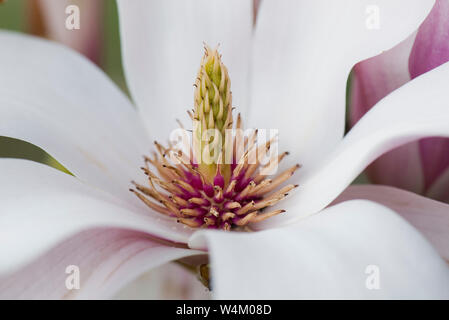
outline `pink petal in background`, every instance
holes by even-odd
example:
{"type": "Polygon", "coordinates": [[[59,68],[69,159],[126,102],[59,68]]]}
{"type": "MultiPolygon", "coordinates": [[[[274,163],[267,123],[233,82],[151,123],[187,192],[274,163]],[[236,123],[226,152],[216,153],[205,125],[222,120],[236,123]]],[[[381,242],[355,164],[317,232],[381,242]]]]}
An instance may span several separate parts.
{"type": "MultiPolygon", "coordinates": [[[[409,65],[410,72],[412,79],[441,65],[449,60],[449,0],[439,0],[426,21],[421,27],[418,33],[410,56],[409,65]]],[[[425,179],[425,183],[426,191],[430,189],[435,189],[433,185],[438,184],[439,188],[448,189],[449,184],[444,184],[438,183],[439,177],[443,177],[445,172],[449,170],[449,139],[435,138],[420,140],[420,149],[425,179]]],[[[449,198],[442,197],[441,200],[449,201],[449,198]]],[[[436,195],[436,190],[431,191],[436,195]]],[[[448,113],[449,111],[449,101],[448,103],[448,113]]]]}
{"type": "MultiPolygon", "coordinates": [[[[431,13],[416,33],[394,48],[377,56],[359,63],[354,67],[352,85],[350,95],[350,118],[352,126],[370,109],[385,96],[414,78],[444,63],[449,61],[449,0],[437,0],[431,13]]],[[[447,193],[434,189],[449,188],[449,184],[443,183],[444,173],[449,169],[449,140],[441,138],[430,138],[405,145],[386,154],[370,165],[366,171],[367,175],[372,182],[379,184],[385,184],[434,197],[435,199],[448,201],[447,193]]]]}
{"type": "MultiPolygon", "coordinates": [[[[362,116],[384,97],[410,80],[408,69],[408,58],[416,35],[412,35],[406,40],[394,48],[380,55],[357,64],[354,68],[351,95],[351,125],[355,125],[362,116]]],[[[368,167],[366,171],[369,178],[375,183],[385,184],[403,188],[419,193],[423,192],[423,179],[419,154],[418,141],[410,144],[403,146],[381,157],[368,167]]]]}
{"type": "Polygon", "coordinates": [[[103,39],[102,27],[103,23],[104,4],[103,0],[32,0],[28,2],[29,22],[30,32],[62,43],[74,49],[88,57],[88,58],[99,65],[101,58],[101,51],[103,39]],[[65,11],[68,5],[75,5],[79,7],[80,11],[80,30],[69,30],[65,28],[65,22],[68,16],[65,11]]]}

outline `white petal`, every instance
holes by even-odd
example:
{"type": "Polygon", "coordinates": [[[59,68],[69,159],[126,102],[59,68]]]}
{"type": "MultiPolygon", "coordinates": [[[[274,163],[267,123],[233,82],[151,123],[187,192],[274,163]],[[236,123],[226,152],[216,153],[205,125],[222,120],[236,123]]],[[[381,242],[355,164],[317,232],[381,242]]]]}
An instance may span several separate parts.
{"type": "Polygon", "coordinates": [[[279,129],[280,147],[287,149],[305,165],[312,163],[333,149],[343,136],[345,121],[345,99],[347,78],[351,69],[355,63],[388,49],[405,39],[417,29],[432,7],[434,0],[402,0],[398,1],[382,0],[349,0],[344,2],[329,0],[295,0],[285,1],[267,0],[262,2],[256,27],[250,117],[252,127],[279,129]],[[372,29],[375,25],[378,11],[379,29],[372,29]]]}
{"type": "Polygon", "coordinates": [[[150,239],[143,233],[120,229],[106,228],[90,230],[80,233],[60,243],[31,264],[16,272],[5,277],[0,277],[0,299],[99,299],[110,298],[124,286],[148,270],[173,260],[197,254],[194,250],[176,248],[165,246],[150,239]],[[79,283],[76,279],[80,279],[78,290],[70,286],[79,283]]]}
{"type": "Polygon", "coordinates": [[[220,43],[220,51],[223,56],[223,61],[228,67],[232,83],[233,105],[245,108],[247,103],[250,39],[252,31],[253,11],[252,0],[186,0],[182,1],[172,0],[157,1],[137,0],[118,0],[120,18],[123,61],[129,87],[133,97],[141,112],[146,123],[154,138],[165,139],[176,126],[175,119],[186,115],[186,111],[193,108],[193,86],[203,53],[203,41],[213,47],[220,43]]]}
{"type": "Polygon", "coordinates": [[[422,233],[433,245],[438,251],[443,258],[449,261],[449,205],[433,200],[424,197],[410,192],[387,186],[371,185],[356,185],[348,187],[333,203],[338,203],[355,199],[365,199],[373,201],[388,207],[398,213],[422,233]]]}
{"type": "Polygon", "coordinates": [[[139,168],[142,163],[142,155],[149,145],[145,130],[130,102],[110,80],[101,71],[85,58],[71,50],[51,42],[28,36],[1,31],[0,38],[2,45],[0,52],[0,128],[0,136],[7,136],[27,141],[40,147],[54,157],[80,179],[96,187],[101,188],[115,195],[129,196],[126,191],[129,186],[129,181],[140,175],[139,168]]]}
{"type": "Polygon", "coordinates": [[[295,177],[300,186],[291,198],[284,202],[282,206],[295,209],[282,216],[273,218],[265,225],[283,223],[315,213],[327,206],[333,200],[374,160],[386,152],[406,143],[426,137],[440,136],[449,138],[449,113],[447,107],[449,99],[449,91],[446,84],[449,77],[449,62],[413,80],[390,94],[371,109],[353,128],[331,154],[311,166],[305,166],[301,172],[295,177]]]}
{"type": "Polygon", "coordinates": [[[210,251],[214,297],[220,299],[398,299],[449,299],[449,267],[421,235],[391,210],[371,202],[358,200],[346,202],[325,210],[320,214],[297,224],[288,227],[252,233],[238,234],[229,234],[221,232],[206,232],[195,237],[192,242],[197,244],[205,240],[210,251]],[[377,284],[374,280],[378,274],[379,289],[375,290],[377,284]]]}
{"type": "Polygon", "coordinates": [[[119,201],[105,193],[84,185],[75,178],[47,166],[24,160],[11,160],[1,159],[0,164],[0,174],[2,178],[0,186],[0,202],[2,206],[0,214],[0,274],[10,272],[37,257],[54,245],[72,235],[87,229],[102,227],[114,227],[144,232],[151,236],[185,244],[192,232],[190,228],[183,228],[171,219],[163,217],[142,206],[134,207],[125,202],[119,201]]]}
{"type": "Polygon", "coordinates": [[[211,298],[211,293],[198,279],[194,273],[176,263],[171,263],[152,270],[143,275],[122,289],[114,298],[120,300],[136,299],[167,300],[205,300],[211,298]]]}

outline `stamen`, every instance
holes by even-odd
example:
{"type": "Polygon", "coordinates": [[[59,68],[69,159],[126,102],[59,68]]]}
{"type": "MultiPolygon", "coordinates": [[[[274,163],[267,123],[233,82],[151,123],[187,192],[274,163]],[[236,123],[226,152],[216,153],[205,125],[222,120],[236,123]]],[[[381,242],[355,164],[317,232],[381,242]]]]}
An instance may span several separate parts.
{"type": "Polygon", "coordinates": [[[232,194],[234,191],[237,181],[238,180],[232,180],[227,189],[226,188],[225,196],[226,198],[230,198],[232,195],[232,194]]]}
{"type": "Polygon", "coordinates": [[[230,212],[227,212],[222,215],[222,220],[225,221],[231,219],[233,219],[236,215],[234,213],[230,212]]]}
{"type": "Polygon", "coordinates": [[[214,216],[217,217],[219,217],[219,213],[215,207],[211,207],[209,213],[214,216]]]}
{"type": "Polygon", "coordinates": [[[258,212],[254,211],[244,216],[246,217],[240,218],[236,218],[234,222],[237,226],[244,226],[251,222],[253,218],[254,219],[257,215],[257,213],[258,212]]]}
{"type": "MultiPolygon", "coordinates": [[[[296,165],[286,170],[276,177],[266,178],[267,174],[274,170],[289,152],[271,157],[268,164],[261,164],[261,160],[269,157],[269,151],[277,136],[262,144],[257,144],[258,130],[252,130],[249,136],[243,137],[243,122],[240,112],[234,122],[229,74],[216,49],[205,46],[205,50],[194,86],[194,109],[186,112],[195,125],[191,131],[194,141],[187,143],[189,136],[183,129],[183,146],[168,142],[167,147],[154,140],[154,151],[151,157],[144,156],[144,165],[141,169],[148,179],[148,186],[131,181],[135,189],[130,189],[142,202],[152,210],[170,217],[175,217],[177,222],[191,228],[207,228],[227,231],[234,230],[251,231],[249,224],[260,222],[286,211],[281,209],[260,213],[260,211],[279,203],[298,185],[290,184],[282,186],[300,166],[296,165]],[[221,140],[211,136],[208,141],[203,141],[203,133],[210,128],[221,134],[221,140]],[[209,155],[210,159],[217,160],[212,163],[202,161],[204,155],[209,155]],[[225,129],[232,129],[233,124],[237,132],[229,134],[225,129]]],[[[179,128],[184,129],[184,125],[176,118],[179,128]]]]}
{"type": "Polygon", "coordinates": [[[238,202],[227,202],[224,206],[225,209],[229,210],[238,209],[236,208],[241,208],[241,204],[238,202]]]}
{"type": "Polygon", "coordinates": [[[177,221],[186,225],[192,228],[197,228],[201,226],[202,224],[203,223],[199,220],[194,218],[179,218],[177,221]]]}
{"type": "Polygon", "coordinates": [[[287,212],[284,210],[276,210],[274,211],[265,213],[254,216],[251,220],[251,222],[257,223],[279,214],[282,213],[287,212]]]}
{"type": "Polygon", "coordinates": [[[204,215],[204,212],[198,209],[190,209],[184,208],[186,209],[181,209],[180,212],[184,215],[195,217],[200,217],[198,216],[204,215]]]}
{"type": "MultiPolygon", "coordinates": [[[[266,179],[264,180],[258,184],[257,184],[255,188],[250,191],[247,196],[252,196],[254,195],[262,189],[271,184],[272,182],[272,180],[270,179],[266,179]]],[[[256,183],[255,181],[254,183],[256,183]]]]}
{"type": "Polygon", "coordinates": [[[276,169],[280,163],[285,157],[285,156],[289,155],[289,152],[283,152],[281,155],[272,157],[268,163],[261,168],[259,173],[255,179],[253,180],[257,183],[258,183],[264,179],[265,179],[267,175],[274,171],[275,167],[276,169]]]}
{"type": "Polygon", "coordinates": [[[204,198],[192,198],[188,200],[188,202],[196,204],[200,206],[208,206],[212,203],[210,201],[204,198]]]}
{"type": "Polygon", "coordinates": [[[238,201],[244,200],[246,196],[253,191],[256,186],[255,182],[254,181],[250,181],[250,183],[241,191],[239,195],[237,195],[235,199],[238,201]]]}
{"type": "Polygon", "coordinates": [[[288,169],[275,178],[270,185],[262,189],[257,193],[254,195],[259,195],[270,192],[280,185],[286,181],[293,175],[296,170],[300,168],[299,164],[296,165],[288,169]]]}
{"type": "Polygon", "coordinates": [[[156,178],[152,178],[150,179],[151,183],[155,183],[162,188],[172,194],[182,194],[182,190],[175,185],[171,183],[166,182],[156,178]]]}
{"type": "Polygon", "coordinates": [[[175,175],[176,173],[177,178],[181,178],[185,179],[186,178],[184,173],[179,169],[173,166],[163,165],[163,167],[168,169],[174,173],[175,175]]]}
{"type": "Polygon", "coordinates": [[[216,218],[214,217],[210,217],[210,216],[208,217],[204,217],[204,221],[206,224],[206,225],[210,226],[215,225],[216,221],[216,218]]]}
{"type": "Polygon", "coordinates": [[[174,204],[170,201],[164,200],[159,201],[168,209],[177,216],[182,216],[181,213],[175,204],[174,204]]]}
{"type": "Polygon", "coordinates": [[[231,231],[231,224],[227,222],[225,222],[223,226],[223,230],[226,231],[231,231]]]}
{"type": "Polygon", "coordinates": [[[244,206],[238,210],[237,210],[236,214],[238,215],[242,215],[250,211],[251,210],[253,210],[255,206],[255,202],[253,201],[251,201],[244,206]]]}
{"type": "Polygon", "coordinates": [[[170,197],[169,198],[176,204],[180,206],[185,207],[189,206],[190,198],[189,202],[182,198],[178,196],[174,195],[170,195],[170,197]]]}
{"type": "Polygon", "coordinates": [[[167,209],[152,202],[146,198],[141,194],[132,189],[128,190],[130,191],[136,195],[142,202],[152,209],[160,213],[162,213],[166,215],[171,215],[171,211],[167,209]]]}
{"type": "Polygon", "coordinates": [[[286,194],[281,194],[269,199],[265,199],[256,203],[253,208],[254,209],[256,210],[261,209],[272,206],[276,204],[285,198],[286,194]]]}
{"type": "Polygon", "coordinates": [[[176,179],[171,182],[174,184],[176,184],[181,187],[187,191],[191,194],[194,195],[198,195],[198,191],[193,188],[190,184],[184,181],[177,179],[176,179]]]}
{"type": "Polygon", "coordinates": [[[215,193],[214,200],[216,203],[220,203],[223,202],[224,198],[222,188],[219,186],[215,186],[214,189],[215,193]]]}

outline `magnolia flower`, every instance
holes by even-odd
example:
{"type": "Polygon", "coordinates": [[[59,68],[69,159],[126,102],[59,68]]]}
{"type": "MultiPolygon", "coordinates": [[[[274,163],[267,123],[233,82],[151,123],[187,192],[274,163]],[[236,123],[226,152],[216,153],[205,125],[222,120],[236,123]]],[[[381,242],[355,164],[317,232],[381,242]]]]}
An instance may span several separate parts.
{"type": "Polygon", "coordinates": [[[43,165],[21,160],[1,160],[0,256],[0,297],[89,298],[110,297],[127,283],[146,271],[174,260],[196,264],[209,255],[213,295],[220,298],[449,298],[448,206],[401,190],[377,186],[346,188],[365,167],[382,154],[400,145],[428,136],[449,136],[446,79],[449,75],[449,65],[445,64],[411,81],[376,104],[343,139],[346,79],[354,64],[392,47],[414,32],[432,8],[433,1],[345,1],[345,5],[333,0],[307,1],[263,1],[253,30],[252,1],[173,1],[119,1],[123,59],[129,87],[138,111],[104,74],[80,56],[61,46],[18,34],[1,32],[0,135],[25,140],[44,149],[67,168],[73,176],[43,165]],[[147,154],[153,139],[166,140],[171,130],[173,120],[191,107],[195,77],[203,42],[219,43],[232,83],[233,101],[251,127],[279,129],[279,145],[290,152],[285,165],[303,164],[301,169],[289,179],[300,186],[281,203],[286,212],[254,224],[257,232],[229,232],[188,227],[169,216],[151,210],[129,190],[131,180],[141,178],[142,155],[147,154]],[[365,24],[365,9],[374,5],[381,11],[380,30],[365,24]],[[66,286],[67,266],[79,267],[80,289],[68,290],[66,286]]]}
{"type": "MultiPolygon", "coordinates": [[[[354,70],[354,74],[351,95],[351,121],[353,126],[371,107],[391,92],[413,79],[435,68],[449,60],[449,0],[438,0],[432,11],[416,33],[394,48],[380,55],[357,64],[354,70]]],[[[384,155],[369,166],[366,172],[371,180],[376,183],[389,185],[408,190],[439,200],[449,202],[449,140],[441,138],[427,138],[407,144],[384,155]]]]}

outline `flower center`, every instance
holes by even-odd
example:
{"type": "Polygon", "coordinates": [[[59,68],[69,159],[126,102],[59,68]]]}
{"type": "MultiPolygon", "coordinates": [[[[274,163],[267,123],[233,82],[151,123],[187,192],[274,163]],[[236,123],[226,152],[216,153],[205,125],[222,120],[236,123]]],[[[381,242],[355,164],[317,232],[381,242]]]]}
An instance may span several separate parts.
{"type": "Polygon", "coordinates": [[[152,158],[145,156],[145,166],[141,168],[148,177],[148,185],[143,185],[133,182],[135,188],[129,189],[150,208],[162,214],[176,218],[178,222],[193,228],[207,228],[228,230],[246,228],[251,223],[256,223],[286,211],[284,210],[266,210],[285,198],[297,185],[290,184],[282,186],[300,166],[296,165],[286,170],[273,178],[268,177],[288,153],[270,155],[269,151],[276,138],[261,144],[257,144],[258,130],[249,130],[249,134],[244,135],[241,116],[239,113],[234,127],[234,121],[229,77],[227,69],[222,62],[217,50],[206,46],[195,83],[194,110],[188,113],[193,123],[191,137],[181,124],[181,144],[164,146],[157,142],[154,143],[156,151],[152,158]]]}

